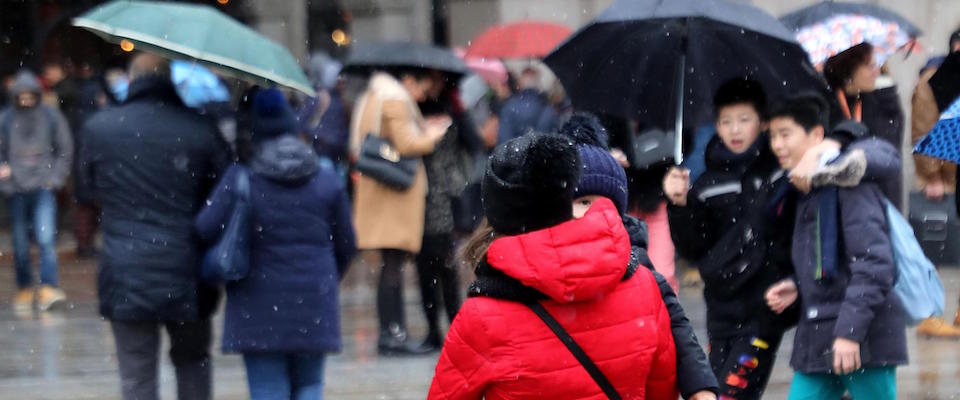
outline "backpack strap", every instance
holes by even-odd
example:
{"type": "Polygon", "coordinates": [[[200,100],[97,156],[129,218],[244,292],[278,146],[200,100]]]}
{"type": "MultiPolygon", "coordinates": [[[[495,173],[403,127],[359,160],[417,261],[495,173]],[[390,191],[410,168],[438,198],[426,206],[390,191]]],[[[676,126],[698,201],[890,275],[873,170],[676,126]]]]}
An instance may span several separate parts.
{"type": "Polygon", "coordinates": [[[538,302],[533,302],[526,305],[548,326],[580,363],[588,373],[599,386],[609,399],[614,400],[620,400],[621,397],[614,387],[602,372],[584,351],[549,312],[538,302]]]}

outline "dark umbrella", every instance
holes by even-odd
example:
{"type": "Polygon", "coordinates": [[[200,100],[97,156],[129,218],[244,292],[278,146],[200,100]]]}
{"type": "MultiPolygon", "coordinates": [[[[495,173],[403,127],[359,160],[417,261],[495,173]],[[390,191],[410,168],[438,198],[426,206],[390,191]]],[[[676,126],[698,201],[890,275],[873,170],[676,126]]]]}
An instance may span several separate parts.
{"type": "Polygon", "coordinates": [[[928,80],[933,93],[939,110],[947,110],[950,105],[960,96],[960,52],[953,52],[946,57],[943,62],[938,68],[936,73],[928,80]]]}
{"type": "Polygon", "coordinates": [[[467,74],[469,71],[465,63],[453,53],[451,49],[425,44],[405,42],[377,42],[373,43],[356,43],[352,48],[348,56],[345,67],[345,72],[356,72],[365,73],[377,68],[392,67],[414,67],[435,70],[461,76],[467,74]]]}
{"type": "MultiPolygon", "coordinates": [[[[683,125],[694,126],[711,118],[713,96],[717,88],[727,80],[738,77],[751,78],[763,84],[771,99],[806,90],[814,90],[827,95],[828,91],[790,31],[771,15],[753,6],[721,0],[619,0],[544,59],[563,84],[575,107],[603,114],[617,115],[638,120],[652,127],[683,133],[683,125]]],[[[682,160],[682,141],[678,135],[675,145],[675,162],[682,160]]]]}
{"type": "Polygon", "coordinates": [[[780,19],[787,27],[795,32],[797,39],[810,55],[813,63],[819,65],[832,56],[863,42],[868,42],[873,45],[880,65],[888,57],[905,46],[914,44],[916,38],[922,34],[919,28],[897,13],[873,4],[838,2],[828,0],[787,14],[780,19]]]}

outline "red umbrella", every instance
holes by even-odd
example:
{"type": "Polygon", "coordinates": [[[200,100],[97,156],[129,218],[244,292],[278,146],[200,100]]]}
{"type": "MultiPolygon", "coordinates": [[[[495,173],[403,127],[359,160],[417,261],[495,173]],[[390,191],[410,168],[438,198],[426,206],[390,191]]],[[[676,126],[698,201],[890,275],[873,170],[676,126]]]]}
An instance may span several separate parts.
{"type": "Polygon", "coordinates": [[[504,58],[540,58],[547,55],[572,33],[572,29],[564,25],[546,22],[526,21],[491,27],[475,38],[467,49],[466,56],[471,57],[504,58]]]}

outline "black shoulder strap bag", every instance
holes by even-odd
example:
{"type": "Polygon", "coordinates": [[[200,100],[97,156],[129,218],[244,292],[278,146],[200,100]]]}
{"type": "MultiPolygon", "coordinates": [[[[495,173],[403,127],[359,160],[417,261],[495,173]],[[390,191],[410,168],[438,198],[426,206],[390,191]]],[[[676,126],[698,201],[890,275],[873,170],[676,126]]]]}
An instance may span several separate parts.
{"type": "Polygon", "coordinates": [[[581,364],[588,373],[599,386],[609,399],[614,400],[621,400],[621,397],[614,387],[602,372],[590,358],[559,323],[556,319],[552,317],[540,303],[535,302],[526,304],[554,333],[581,364]]]}

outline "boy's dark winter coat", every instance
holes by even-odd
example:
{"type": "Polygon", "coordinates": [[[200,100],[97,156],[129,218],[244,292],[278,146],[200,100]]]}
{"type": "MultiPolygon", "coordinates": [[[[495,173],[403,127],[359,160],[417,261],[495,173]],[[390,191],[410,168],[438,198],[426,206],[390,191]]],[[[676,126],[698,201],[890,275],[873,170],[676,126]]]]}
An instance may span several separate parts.
{"type": "Polygon", "coordinates": [[[770,149],[766,136],[761,136],[746,153],[736,155],[726,149],[719,137],[715,137],[708,146],[706,156],[707,170],[694,184],[685,207],[669,206],[671,234],[679,254],[697,264],[705,283],[704,295],[708,309],[708,331],[711,337],[726,337],[744,335],[772,336],[780,334],[793,323],[791,315],[776,316],[767,307],[763,297],[766,289],[779,280],[788,276],[791,270],[789,257],[790,233],[789,224],[777,223],[784,218],[775,210],[766,210],[776,183],[784,175],[770,149]]]}
{"type": "Polygon", "coordinates": [[[831,349],[835,338],[844,337],[860,343],[863,366],[868,368],[905,364],[907,360],[905,325],[899,300],[892,290],[896,274],[882,192],[875,183],[864,183],[854,188],[839,188],[838,196],[841,237],[839,263],[836,277],[819,280],[815,278],[816,263],[817,191],[800,198],[797,207],[792,254],[802,309],[790,365],[798,371],[807,373],[826,372],[832,369],[824,354],[831,349]]]}

